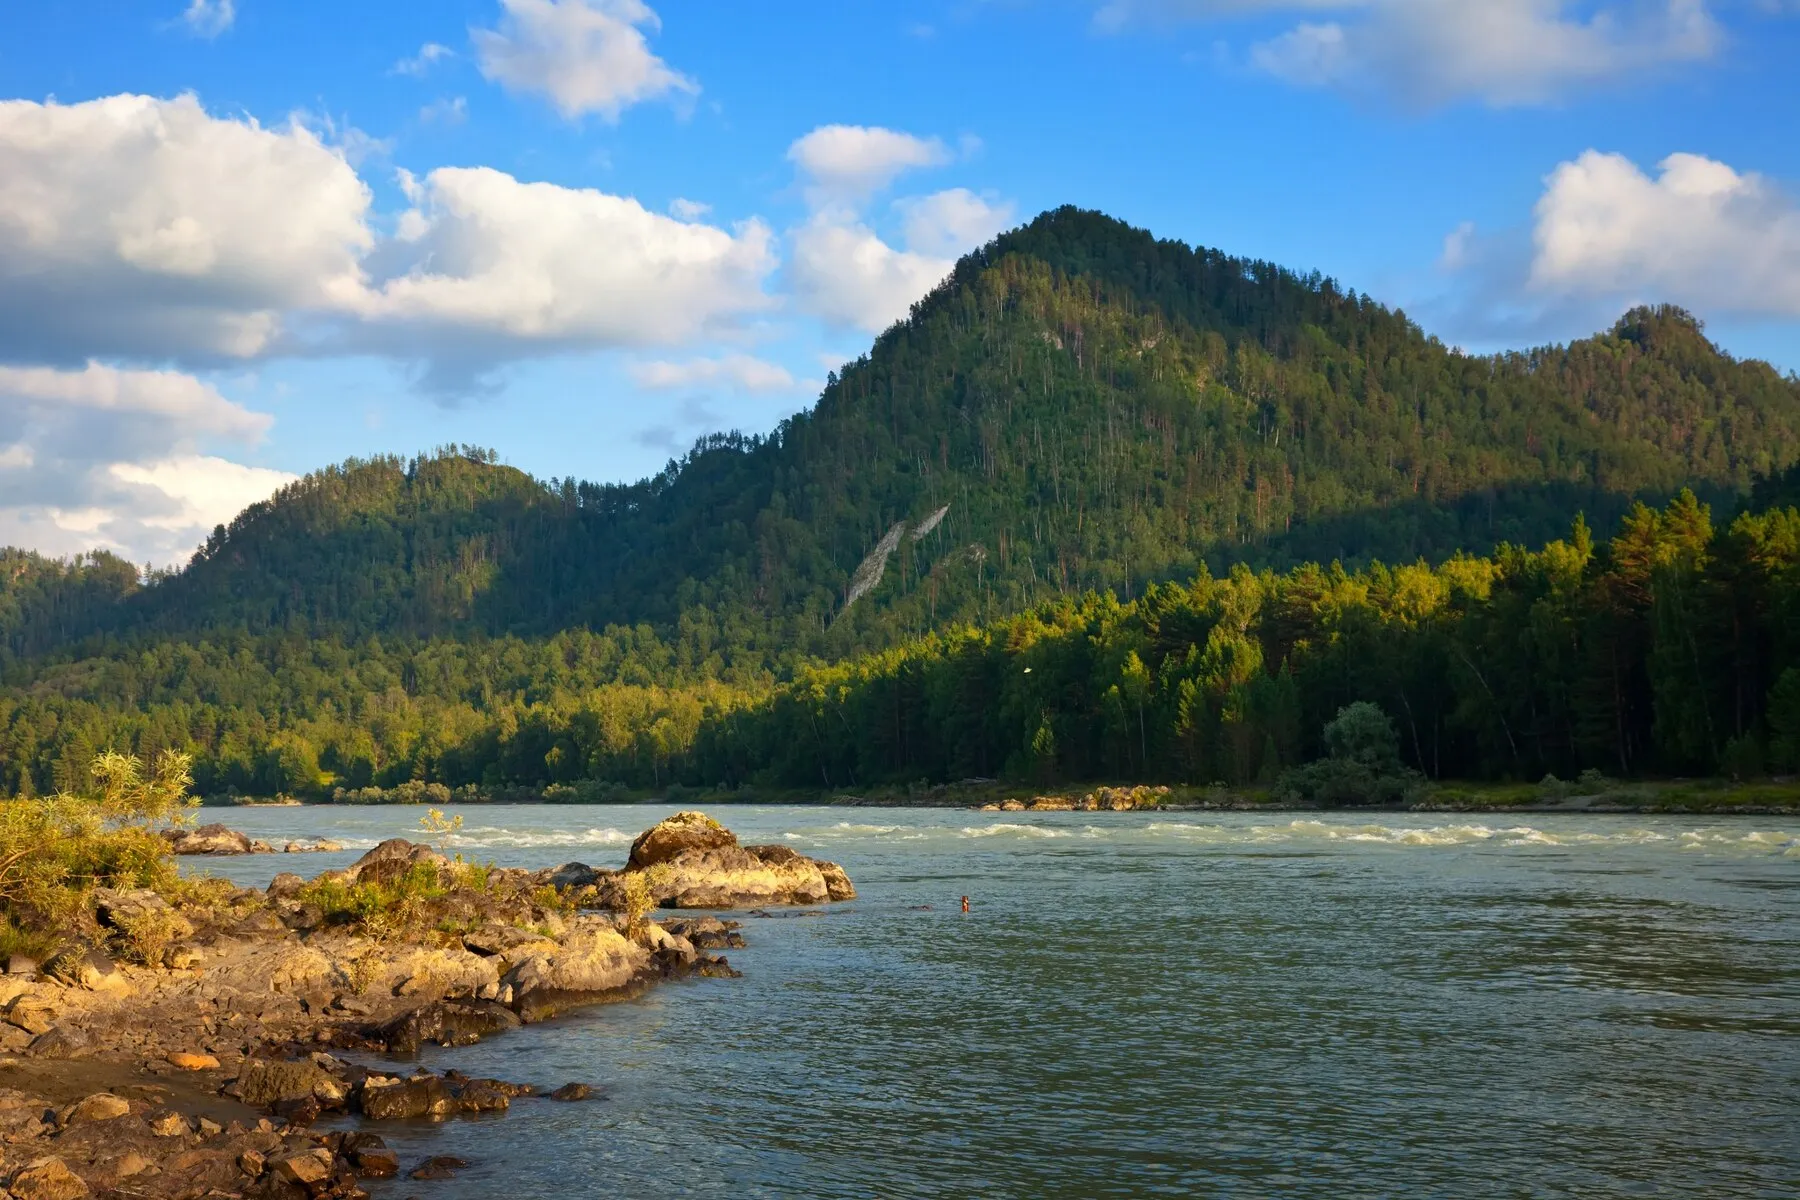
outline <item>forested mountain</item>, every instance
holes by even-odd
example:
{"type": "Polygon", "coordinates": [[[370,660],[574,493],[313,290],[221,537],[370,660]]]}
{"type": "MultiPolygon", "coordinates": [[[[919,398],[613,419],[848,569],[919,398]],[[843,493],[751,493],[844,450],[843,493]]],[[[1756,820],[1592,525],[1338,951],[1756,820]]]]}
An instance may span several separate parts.
{"type": "Polygon", "coordinates": [[[353,461],[312,474],[214,534],[189,567],[108,609],[94,598],[128,590],[106,559],[62,572],[81,598],[44,586],[45,567],[0,597],[0,616],[15,652],[42,653],[78,631],[292,631],[339,636],[545,635],[565,628],[652,623],[771,666],[800,654],[838,655],[1095,588],[1135,595],[1147,581],[1188,576],[1202,563],[1399,560],[1553,537],[1578,510],[1604,527],[1639,497],[1662,501],[1685,485],[1716,501],[1800,457],[1800,383],[1719,353],[1684,312],[1636,310],[1608,333],[1570,346],[1485,358],[1454,353],[1390,310],[1323,279],[1162,240],[1094,213],[1051,212],[963,260],[948,280],[828,384],[817,406],[765,437],[713,436],[655,478],[624,487],[534,480],[481,454],[353,461]],[[904,521],[882,580],[840,620],[857,565],[904,521]]]}
{"type": "Polygon", "coordinates": [[[765,437],[713,436],[651,480],[624,486],[536,480],[466,447],[408,459],[353,460],[308,476],[216,532],[185,569],[141,583],[129,565],[103,554],[67,563],[9,551],[0,586],[5,679],[0,784],[46,788],[90,746],[118,742],[197,749],[203,789],[304,790],[421,778],[499,783],[604,778],[616,770],[525,713],[584,720],[618,744],[648,736],[653,779],[689,755],[705,712],[751,711],[797,670],[980,626],[1003,630],[1013,614],[1142,599],[1152,583],[1228,576],[1231,566],[1430,561],[1562,537],[1576,513],[1610,531],[1640,498],[1660,505],[1683,488],[1729,508],[1759,480],[1770,504],[1800,450],[1800,381],[1718,352],[1692,317],[1674,308],[1633,310],[1610,331],[1572,345],[1493,357],[1459,354],[1395,313],[1326,279],[1160,240],[1096,214],[1063,208],[980,250],[828,384],[817,405],[765,437]]]}

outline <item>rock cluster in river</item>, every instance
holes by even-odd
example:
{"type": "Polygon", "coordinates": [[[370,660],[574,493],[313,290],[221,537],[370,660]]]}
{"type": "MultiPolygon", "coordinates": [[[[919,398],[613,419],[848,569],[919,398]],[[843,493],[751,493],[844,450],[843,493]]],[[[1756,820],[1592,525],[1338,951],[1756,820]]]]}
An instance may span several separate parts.
{"type": "MultiPolygon", "coordinates": [[[[162,832],[172,853],[181,856],[221,856],[274,853],[276,848],[268,842],[253,839],[218,822],[194,828],[175,828],[162,832]]],[[[309,841],[289,841],[281,848],[284,853],[333,852],[343,850],[342,844],[326,839],[316,839],[309,841]]]]}

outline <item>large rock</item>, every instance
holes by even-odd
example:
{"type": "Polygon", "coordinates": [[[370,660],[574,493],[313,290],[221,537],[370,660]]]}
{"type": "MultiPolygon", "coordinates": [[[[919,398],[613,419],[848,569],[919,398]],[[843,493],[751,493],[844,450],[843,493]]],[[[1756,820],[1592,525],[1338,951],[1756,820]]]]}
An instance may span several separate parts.
{"type": "Polygon", "coordinates": [[[68,985],[92,991],[124,996],[132,993],[132,987],[105,953],[95,948],[75,947],[57,954],[46,964],[45,971],[51,978],[68,985]]]}
{"type": "Polygon", "coordinates": [[[372,1031],[372,1038],[394,1053],[416,1053],[424,1043],[433,1043],[446,1047],[470,1045],[494,1033],[517,1027],[521,1021],[513,1011],[495,1002],[463,999],[438,1001],[406,1012],[372,1031]]]}
{"type": "Polygon", "coordinates": [[[416,866],[425,865],[440,867],[447,865],[449,860],[429,846],[395,838],[383,842],[366,853],[343,874],[352,882],[382,884],[390,883],[416,866]]]}
{"type": "Polygon", "coordinates": [[[643,869],[690,854],[737,846],[737,838],[717,821],[698,811],[684,811],[667,818],[643,833],[633,843],[627,865],[629,869],[643,869]]]}
{"type": "Polygon", "coordinates": [[[82,1200],[91,1194],[89,1186],[58,1157],[48,1156],[33,1161],[14,1174],[9,1185],[10,1194],[18,1200],[82,1200]]]}
{"type": "Polygon", "coordinates": [[[192,924],[174,909],[157,893],[149,889],[121,890],[98,888],[93,892],[96,917],[101,925],[128,934],[151,923],[161,924],[167,940],[181,940],[191,937],[194,932],[192,924]]]}
{"type": "Polygon", "coordinates": [[[63,1124],[67,1125],[114,1120],[130,1114],[130,1103],[124,1098],[113,1093],[101,1092],[90,1095],[71,1106],[63,1115],[63,1124]]]}
{"type": "Polygon", "coordinates": [[[310,1061],[279,1061],[263,1059],[249,1059],[244,1062],[235,1086],[238,1098],[247,1105],[262,1107],[282,1102],[314,1098],[327,1107],[344,1103],[348,1090],[340,1080],[310,1061]]]}
{"type": "Polygon", "coordinates": [[[5,1020],[10,1024],[34,1036],[48,1032],[54,1025],[57,1013],[53,1006],[44,998],[36,994],[26,993],[15,998],[5,1009],[5,1020]]]}
{"type": "Polygon", "coordinates": [[[378,1085],[375,1080],[369,1080],[360,1094],[361,1112],[366,1119],[377,1121],[415,1119],[423,1117],[443,1117],[462,1111],[459,1101],[441,1077],[427,1075],[404,1080],[395,1080],[378,1085]]]}
{"type": "Polygon", "coordinates": [[[527,1021],[537,1020],[567,1008],[600,1000],[629,988],[652,969],[652,952],[621,934],[610,920],[594,917],[577,918],[560,945],[551,950],[531,954],[518,963],[501,979],[502,995],[511,994],[513,1008],[527,1021]]]}
{"type": "Polygon", "coordinates": [[[671,908],[729,908],[773,904],[813,904],[856,895],[845,873],[834,864],[820,863],[781,845],[740,847],[734,834],[704,814],[684,811],[658,824],[635,840],[626,870],[606,880],[602,899],[616,909],[621,906],[625,877],[641,871],[655,903],[671,908]]]}
{"type": "Polygon", "coordinates": [[[254,853],[256,844],[247,835],[230,829],[222,824],[215,823],[191,829],[172,829],[164,831],[164,837],[169,841],[171,852],[177,855],[241,855],[254,853]]]}

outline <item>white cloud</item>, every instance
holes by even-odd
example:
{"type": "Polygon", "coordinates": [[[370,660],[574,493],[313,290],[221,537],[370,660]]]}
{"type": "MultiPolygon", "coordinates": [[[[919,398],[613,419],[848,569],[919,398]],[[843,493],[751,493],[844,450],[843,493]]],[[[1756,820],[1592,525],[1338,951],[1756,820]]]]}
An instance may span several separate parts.
{"type": "MultiPolygon", "coordinates": [[[[939,140],[876,127],[829,125],[818,127],[792,144],[787,155],[804,179],[813,215],[790,235],[792,254],[786,273],[787,284],[800,306],[831,324],[879,332],[906,315],[910,307],[948,274],[957,255],[979,246],[1011,222],[1012,205],[988,200],[963,187],[899,200],[892,206],[901,218],[904,248],[893,246],[870,226],[863,211],[871,197],[908,169],[943,165],[953,160],[952,152],[939,140]]],[[[964,145],[977,151],[980,141],[968,138],[964,145]]]]}
{"type": "Polygon", "coordinates": [[[836,124],[818,127],[791,144],[788,157],[806,178],[815,203],[863,198],[887,186],[906,169],[944,165],[952,160],[948,148],[939,140],[882,128],[836,124]]]}
{"type": "Polygon", "coordinates": [[[366,220],[371,195],[341,151],[296,122],[283,129],[209,116],[191,94],[168,100],[122,95],[67,106],[16,100],[0,104],[0,359],[77,362],[98,354],[184,359],[253,356],[269,349],[288,310],[342,306],[361,289],[360,258],[374,244],[366,220]]]}
{"type": "Polygon", "coordinates": [[[204,443],[221,440],[252,444],[262,439],[272,423],[268,415],[245,410],[193,376],[167,371],[127,371],[91,363],[79,370],[0,367],[0,540],[61,554],[106,547],[136,560],[166,564],[184,559],[212,527],[294,478],[286,473],[239,464],[203,451],[204,443]]]}
{"type": "Polygon", "coordinates": [[[711,212],[712,206],[706,203],[679,197],[670,201],[668,208],[669,214],[682,221],[697,221],[711,212]]]}
{"type": "Polygon", "coordinates": [[[1411,104],[1436,104],[1471,95],[1498,107],[1548,102],[1569,91],[1714,56],[1723,38],[1706,0],[1314,0],[1112,0],[1100,9],[1095,21],[1102,29],[1115,30],[1142,21],[1293,15],[1302,18],[1290,31],[1252,46],[1249,59],[1254,66],[1290,83],[1389,95],[1411,104]]]}
{"type": "Polygon", "coordinates": [[[516,178],[487,168],[442,169],[411,183],[413,207],[400,215],[395,236],[379,239],[370,224],[370,193],[341,146],[332,146],[297,120],[280,130],[209,116],[191,95],[169,100],[122,96],[70,106],[11,100],[0,107],[0,360],[77,364],[93,357],[186,362],[351,350],[427,362],[440,384],[522,355],[563,348],[669,345],[700,335],[769,304],[761,285],[775,264],[768,228],[753,220],[731,230],[648,212],[633,199],[516,178]]]}
{"type": "Polygon", "coordinates": [[[387,270],[386,278],[358,299],[355,311],[368,322],[376,345],[441,361],[467,356],[488,360],[517,354],[524,343],[540,348],[637,346],[682,343],[768,305],[761,283],[774,266],[771,234],[761,222],[745,222],[731,232],[650,212],[634,200],[597,191],[523,182],[491,168],[442,168],[420,181],[406,180],[415,204],[400,220],[398,238],[370,262],[387,270]]]}
{"type": "Polygon", "coordinates": [[[776,392],[790,390],[796,386],[795,378],[785,367],[747,355],[736,354],[717,358],[698,358],[680,362],[654,361],[633,364],[630,369],[631,376],[639,386],[655,390],[670,390],[721,385],[747,392],[776,392]]]}
{"type": "Polygon", "coordinates": [[[695,95],[699,90],[697,83],[671,68],[650,50],[643,29],[661,26],[655,13],[640,0],[500,0],[505,11],[498,28],[471,30],[480,69],[485,77],[513,91],[545,95],[565,118],[573,119],[592,112],[615,122],[626,107],[670,94],[695,95]]]}
{"type": "Polygon", "coordinates": [[[235,0],[191,0],[180,18],[193,35],[209,39],[218,37],[232,26],[236,17],[235,0]]]}
{"type": "Polygon", "coordinates": [[[467,117],[467,103],[464,97],[459,96],[452,98],[440,98],[421,108],[418,119],[427,124],[456,125],[463,123],[467,117]]]}
{"type": "Polygon", "coordinates": [[[442,60],[455,57],[455,52],[443,44],[432,42],[428,42],[422,45],[418,53],[412,57],[399,60],[391,69],[391,73],[416,77],[423,77],[434,64],[442,60]]]}
{"type": "Polygon", "coordinates": [[[1664,158],[1654,179],[1624,156],[1589,150],[1574,161],[1563,163],[1551,174],[1535,212],[1534,248],[1528,287],[1537,294],[1606,298],[1621,303],[1667,300],[1710,312],[1800,316],[1800,206],[1762,177],[1695,154],[1677,153],[1664,158]]]}
{"type": "Polygon", "coordinates": [[[891,247],[865,225],[821,213],[792,234],[792,258],[788,268],[789,284],[802,307],[831,323],[852,326],[878,333],[906,315],[911,306],[947,275],[954,260],[891,247]]]}
{"type": "Polygon", "coordinates": [[[1012,224],[1015,210],[1011,203],[990,201],[964,188],[956,188],[921,197],[900,200],[896,205],[903,215],[906,244],[913,250],[940,257],[954,257],[984,244],[1012,224]]]}

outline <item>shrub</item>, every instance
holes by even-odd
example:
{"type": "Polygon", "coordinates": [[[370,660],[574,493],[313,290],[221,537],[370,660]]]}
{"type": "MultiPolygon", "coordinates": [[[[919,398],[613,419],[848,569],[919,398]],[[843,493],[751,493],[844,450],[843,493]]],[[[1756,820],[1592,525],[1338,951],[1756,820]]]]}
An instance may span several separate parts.
{"type": "Polygon", "coordinates": [[[1329,756],[1284,773],[1275,790],[1283,800],[1335,807],[1358,805],[1398,805],[1415,795],[1422,786],[1424,777],[1404,766],[1399,753],[1399,739],[1391,721],[1379,707],[1369,702],[1359,702],[1343,707],[1323,731],[1329,756]]]}

